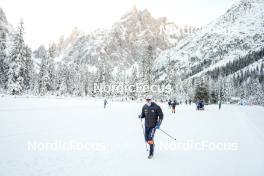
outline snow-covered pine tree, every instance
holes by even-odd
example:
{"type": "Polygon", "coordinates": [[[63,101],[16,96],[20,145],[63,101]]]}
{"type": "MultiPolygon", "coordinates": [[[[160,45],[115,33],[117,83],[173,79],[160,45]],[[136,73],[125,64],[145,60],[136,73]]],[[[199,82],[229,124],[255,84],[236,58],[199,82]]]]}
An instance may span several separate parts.
{"type": "Polygon", "coordinates": [[[148,86],[151,86],[152,85],[154,80],[153,79],[153,64],[155,56],[154,57],[154,53],[155,55],[154,50],[152,46],[148,46],[146,53],[145,62],[145,74],[146,74],[145,76],[148,86]]]}
{"type": "Polygon", "coordinates": [[[24,32],[23,21],[21,20],[17,29],[17,30],[14,35],[13,40],[13,45],[9,56],[9,60],[8,81],[7,85],[8,89],[8,93],[12,95],[20,94],[24,93],[22,92],[27,89],[28,73],[28,68],[27,64],[28,64],[31,58],[29,55],[30,52],[28,48],[25,44],[23,36],[24,36],[24,32]]]}
{"type": "Polygon", "coordinates": [[[232,96],[234,96],[235,95],[234,82],[232,78],[228,77],[227,78],[226,77],[224,81],[223,94],[223,100],[227,102],[229,102],[231,100],[232,96]]]}
{"type": "Polygon", "coordinates": [[[72,95],[79,96],[81,95],[82,89],[81,75],[80,71],[80,67],[78,63],[71,63],[68,68],[68,78],[67,82],[68,88],[68,93],[72,95]]]}
{"type": "Polygon", "coordinates": [[[253,105],[263,105],[264,103],[264,95],[262,87],[258,80],[257,80],[253,78],[249,78],[249,80],[247,82],[247,98],[249,103],[253,105]]]}
{"type": "Polygon", "coordinates": [[[32,83],[35,72],[34,74],[34,67],[32,57],[31,58],[32,53],[31,49],[27,46],[25,46],[25,61],[24,76],[23,76],[24,78],[25,90],[31,90],[32,87],[31,87],[33,83],[32,83]]]}
{"type": "Polygon", "coordinates": [[[139,82],[138,75],[138,70],[135,65],[134,67],[133,65],[132,70],[132,74],[130,78],[129,79],[129,86],[131,86],[131,90],[128,91],[130,91],[129,94],[130,98],[134,100],[138,97],[138,93],[136,92],[137,86],[138,80],[139,82]]]}
{"type": "Polygon", "coordinates": [[[195,97],[195,101],[202,100],[203,100],[207,103],[209,100],[209,94],[208,85],[203,82],[196,87],[195,95],[194,99],[195,97]]]}
{"type": "Polygon", "coordinates": [[[83,96],[88,96],[86,95],[90,94],[92,80],[93,80],[92,74],[89,72],[89,68],[85,65],[80,65],[80,84],[79,82],[80,90],[80,94],[83,96]]]}
{"type": "Polygon", "coordinates": [[[66,95],[67,93],[68,85],[67,87],[68,83],[67,85],[68,79],[68,69],[67,65],[59,63],[58,66],[56,77],[56,83],[55,81],[56,85],[56,94],[59,96],[66,95]]]}
{"type": "Polygon", "coordinates": [[[57,45],[54,44],[50,45],[48,50],[47,53],[47,69],[50,82],[50,90],[48,91],[54,91],[55,89],[55,76],[56,74],[54,59],[56,55],[56,46],[57,45]]]}
{"type": "MultiPolygon", "coordinates": [[[[148,45],[144,52],[144,54],[141,59],[140,63],[141,81],[142,84],[147,86],[150,87],[154,82],[153,65],[154,60],[155,56],[154,50],[152,46],[148,45]]],[[[143,94],[150,93],[150,90],[145,90],[148,91],[143,94]]]]}
{"type": "MultiPolygon", "coordinates": [[[[99,60],[98,70],[96,72],[96,82],[99,86],[100,84],[103,85],[107,85],[111,82],[112,78],[111,70],[112,70],[111,66],[106,62],[106,58],[101,58],[97,59],[99,60]]],[[[106,92],[101,92],[100,94],[101,96],[105,96],[110,95],[106,92]]]]}
{"type": "Polygon", "coordinates": [[[215,82],[210,76],[206,76],[206,81],[208,86],[209,94],[209,102],[212,103],[217,103],[217,102],[220,97],[219,95],[218,97],[219,90],[218,92],[219,88],[219,85],[215,83],[215,82]]]}
{"type": "Polygon", "coordinates": [[[7,62],[6,44],[6,34],[4,33],[0,33],[1,37],[0,35],[0,88],[4,89],[6,88],[7,76],[8,67],[7,62]]]}
{"type": "Polygon", "coordinates": [[[180,99],[185,99],[182,97],[186,95],[183,94],[185,94],[184,90],[183,83],[177,69],[178,68],[173,65],[175,64],[171,64],[168,66],[167,75],[168,75],[165,83],[170,85],[172,89],[172,95],[170,95],[179,100],[180,99]]]}
{"type": "Polygon", "coordinates": [[[47,93],[51,94],[54,93],[55,87],[55,79],[56,75],[55,68],[54,60],[56,52],[56,48],[55,45],[50,45],[48,50],[46,50],[44,46],[42,46],[38,49],[37,56],[41,58],[41,62],[39,74],[39,94],[42,95],[46,95],[47,93]]]}
{"type": "Polygon", "coordinates": [[[182,86],[184,90],[185,94],[185,98],[187,101],[195,99],[194,98],[195,90],[193,85],[192,84],[190,80],[185,80],[182,82],[182,86]]]}
{"type": "Polygon", "coordinates": [[[46,50],[44,46],[40,46],[39,51],[41,51],[39,56],[41,59],[41,61],[39,74],[38,78],[39,77],[38,81],[39,93],[41,95],[46,95],[49,90],[50,90],[51,84],[49,77],[48,68],[48,55],[46,50]]]}

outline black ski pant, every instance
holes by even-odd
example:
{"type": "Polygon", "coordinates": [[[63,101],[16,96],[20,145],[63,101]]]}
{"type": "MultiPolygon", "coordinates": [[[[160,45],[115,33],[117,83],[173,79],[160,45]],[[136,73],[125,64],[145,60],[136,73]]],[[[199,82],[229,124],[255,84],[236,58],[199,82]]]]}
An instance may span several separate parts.
{"type": "Polygon", "coordinates": [[[150,147],[150,151],[149,154],[152,155],[153,155],[154,151],[154,136],[156,129],[155,127],[145,127],[145,139],[147,143],[148,143],[150,147]]]}

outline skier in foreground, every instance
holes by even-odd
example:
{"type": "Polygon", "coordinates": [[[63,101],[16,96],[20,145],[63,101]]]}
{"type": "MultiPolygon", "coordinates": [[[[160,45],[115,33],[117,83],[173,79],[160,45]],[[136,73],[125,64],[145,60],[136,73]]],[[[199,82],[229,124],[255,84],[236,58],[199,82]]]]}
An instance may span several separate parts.
{"type": "Polygon", "coordinates": [[[163,118],[163,114],[162,110],[159,105],[158,105],[152,101],[153,97],[150,95],[149,94],[146,98],[146,104],[143,106],[141,115],[139,115],[139,118],[145,118],[145,140],[149,145],[150,151],[149,149],[149,154],[148,158],[150,159],[153,157],[154,151],[154,138],[155,130],[159,128],[162,122],[163,118]]]}

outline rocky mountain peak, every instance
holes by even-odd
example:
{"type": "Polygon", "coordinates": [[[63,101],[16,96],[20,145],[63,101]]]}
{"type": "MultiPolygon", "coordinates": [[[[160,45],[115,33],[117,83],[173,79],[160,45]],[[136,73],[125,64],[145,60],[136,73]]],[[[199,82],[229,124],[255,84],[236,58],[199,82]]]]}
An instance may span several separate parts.
{"type": "Polygon", "coordinates": [[[168,49],[176,44],[176,43],[189,34],[181,33],[180,27],[179,27],[173,23],[169,23],[166,18],[154,18],[147,9],[142,10],[138,10],[136,6],[133,6],[130,11],[123,16],[114,24],[110,30],[103,30],[99,29],[86,35],[75,35],[80,33],[75,31],[69,38],[68,42],[64,42],[68,40],[63,40],[60,51],[62,60],[69,62],[78,60],[78,62],[85,63],[91,66],[100,67],[101,61],[114,67],[125,68],[130,68],[135,63],[140,61],[138,60],[143,58],[149,46],[153,47],[153,53],[157,54],[162,50],[168,49]]]}
{"type": "Polygon", "coordinates": [[[8,24],[6,16],[4,12],[0,6],[0,23],[3,23],[7,25],[8,24]]]}
{"type": "Polygon", "coordinates": [[[146,24],[146,25],[148,24],[157,22],[158,20],[154,18],[148,10],[149,9],[139,10],[138,10],[136,6],[133,6],[131,10],[122,17],[118,23],[125,23],[130,24],[134,23],[135,25],[139,23],[143,24],[142,25],[146,24]]]}

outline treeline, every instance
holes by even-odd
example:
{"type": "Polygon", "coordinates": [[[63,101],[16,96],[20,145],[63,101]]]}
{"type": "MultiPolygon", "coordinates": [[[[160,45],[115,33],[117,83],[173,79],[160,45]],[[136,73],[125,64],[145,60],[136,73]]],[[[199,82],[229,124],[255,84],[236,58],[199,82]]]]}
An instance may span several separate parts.
{"type": "MultiPolygon", "coordinates": [[[[142,56],[138,61],[137,65],[131,66],[129,73],[124,67],[114,71],[116,65],[111,65],[109,61],[102,57],[93,65],[89,65],[76,58],[60,58],[60,60],[55,61],[58,55],[56,45],[50,45],[47,49],[42,45],[34,52],[27,46],[24,40],[24,33],[23,22],[21,22],[16,31],[12,36],[11,45],[7,46],[7,34],[3,33],[0,34],[0,93],[4,93],[14,95],[30,94],[43,96],[47,95],[64,96],[88,96],[127,97],[131,99],[141,98],[150,92],[133,92],[125,90],[120,92],[117,91],[101,92],[94,85],[122,85],[123,87],[132,86],[135,90],[138,84],[150,86],[153,85],[170,85],[172,89],[171,93],[166,92],[153,93],[157,98],[162,99],[174,98],[180,101],[191,100],[197,100],[197,92],[201,91],[204,96],[207,103],[214,103],[220,99],[227,102],[234,97],[239,97],[246,100],[251,104],[260,104],[264,105],[264,63],[260,60],[264,58],[264,48],[256,52],[252,52],[245,56],[207,72],[199,77],[194,77],[191,79],[183,79],[178,70],[173,63],[163,70],[169,76],[160,83],[157,78],[159,77],[153,68],[153,62],[155,59],[155,50],[150,46],[141,50],[142,56]]],[[[201,68],[206,67],[211,64],[211,61],[204,61],[194,69],[193,73],[201,71],[201,68]]]]}
{"type": "Polygon", "coordinates": [[[264,105],[264,47],[258,51],[250,53],[243,57],[241,57],[237,60],[232,61],[222,66],[206,72],[199,77],[195,77],[191,79],[191,86],[188,83],[188,86],[192,87],[192,91],[196,92],[201,89],[198,87],[203,87],[203,91],[207,93],[206,94],[205,101],[211,102],[215,102],[220,99],[227,102],[232,101],[232,97],[238,97],[244,100],[250,104],[259,104],[264,105]]]}
{"type": "MultiPolygon", "coordinates": [[[[206,74],[210,76],[212,79],[217,80],[220,76],[223,77],[233,74],[238,71],[248,66],[253,63],[262,59],[264,59],[264,48],[263,48],[258,51],[255,51],[250,53],[243,57],[238,57],[240,58],[230,62],[227,63],[227,64],[220,67],[218,67],[213,70],[206,72],[206,74]]],[[[255,75],[255,76],[262,75],[263,77],[263,62],[262,65],[260,69],[258,67],[256,68],[257,70],[252,72],[252,73],[257,72],[255,75]],[[262,73],[262,74],[260,73],[261,71],[262,73]]],[[[254,75],[253,73],[252,75],[254,75]]]]}
{"type": "Polygon", "coordinates": [[[121,68],[113,73],[114,69],[114,66],[110,65],[106,58],[101,58],[93,65],[81,62],[81,60],[77,58],[61,58],[58,62],[58,52],[55,44],[50,45],[48,48],[41,46],[36,50],[32,52],[29,47],[25,44],[23,22],[21,22],[12,38],[12,45],[7,46],[6,34],[2,35],[0,46],[0,61],[1,65],[0,70],[0,93],[4,93],[14,95],[30,94],[43,96],[47,95],[64,96],[125,96],[135,100],[147,92],[133,92],[123,91],[119,92],[107,91],[103,92],[98,89],[98,85],[122,85],[125,87],[130,85],[135,86],[140,83],[142,84],[149,85],[154,83],[154,79],[152,67],[154,59],[154,50],[150,45],[144,50],[142,49],[143,56],[139,61],[139,66],[132,67],[129,74],[125,68],[121,68]]]}

